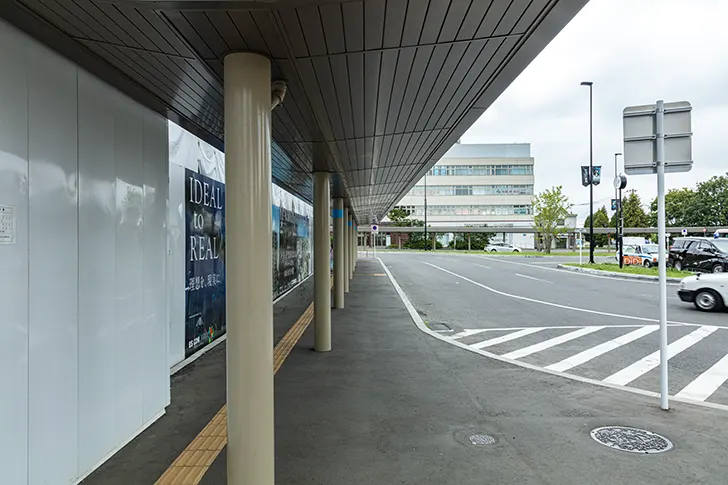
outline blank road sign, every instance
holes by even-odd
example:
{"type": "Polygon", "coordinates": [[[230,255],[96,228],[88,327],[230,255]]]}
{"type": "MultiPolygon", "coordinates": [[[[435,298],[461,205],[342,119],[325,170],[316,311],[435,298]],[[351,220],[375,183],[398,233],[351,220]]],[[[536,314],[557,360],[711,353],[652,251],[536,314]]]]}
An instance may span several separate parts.
{"type": "MultiPolygon", "coordinates": [[[[626,107],[623,112],[624,160],[625,172],[630,175],[649,174],[656,173],[656,104],[626,107]]],[[[685,100],[680,102],[664,103],[664,125],[665,141],[664,145],[665,173],[686,172],[691,170],[693,162],[692,157],[691,104],[685,100]]]]}

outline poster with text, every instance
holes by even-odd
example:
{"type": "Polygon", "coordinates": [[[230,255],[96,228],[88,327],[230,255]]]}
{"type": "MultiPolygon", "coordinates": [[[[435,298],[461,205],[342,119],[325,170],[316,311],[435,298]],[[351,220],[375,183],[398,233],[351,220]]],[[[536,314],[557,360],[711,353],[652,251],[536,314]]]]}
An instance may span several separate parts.
{"type": "Polygon", "coordinates": [[[186,168],[185,175],[186,187],[185,191],[186,227],[186,278],[185,287],[186,297],[185,326],[186,346],[185,353],[186,357],[225,333],[226,328],[225,281],[225,188],[224,184],[186,168]]]}
{"type": "Polygon", "coordinates": [[[281,295],[309,276],[312,270],[312,253],[310,227],[313,213],[311,206],[281,188],[274,185],[272,192],[273,205],[272,209],[273,281],[274,298],[281,295]]]}

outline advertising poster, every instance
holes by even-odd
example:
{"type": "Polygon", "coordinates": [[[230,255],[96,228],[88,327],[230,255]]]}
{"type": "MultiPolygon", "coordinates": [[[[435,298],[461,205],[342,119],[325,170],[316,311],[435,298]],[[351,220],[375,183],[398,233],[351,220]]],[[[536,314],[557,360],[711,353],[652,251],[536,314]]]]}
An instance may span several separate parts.
{"type": "Polygon", "coordinates": [[[225,314],[226,310],[225,299],[225,188],[224,184],[186,168],[185,173],[186,187],[185,191],[186,255],[186,280],[185,284],[186,302],[185,317],[186,357],[225,333],[226,327],[225,314]]]}
{"type": "Polygon", "coordinates": [[[273,197],[272,217],[273,235],[273,270],[274,298],[284,293],[309,276],[312,270],[312,252],[310,226],[312,219],[312,208],[293,195],[274,185],[272,193],[273,197]]]}

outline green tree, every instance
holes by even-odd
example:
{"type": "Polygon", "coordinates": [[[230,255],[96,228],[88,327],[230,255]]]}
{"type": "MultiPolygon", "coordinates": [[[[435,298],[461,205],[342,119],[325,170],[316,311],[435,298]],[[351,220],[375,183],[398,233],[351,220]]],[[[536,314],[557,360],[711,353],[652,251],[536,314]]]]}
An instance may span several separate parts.
{"type": "MultiPolygon", "coordinates": [[[[483,250],[488,245],[493,234],[489,233],[474,232],[470,233],[456,233],[454,240],[450,241],[449,246],[457,250],[468,250],[468,236],[470,236],[470,247],[474,250],[483,250]]],[[[485,223],[482,227],[488,227],[485,223]]],[[[473,226],[465,226],[468,227],[475,227],[473,226]]]]}
{"type": "Polygon", "coordinates": [[[408,212],[401,208],[395,208],[390,210],[387,216],[394,225],[400,227],[405,227],[410,226],[410,221],[408,212]]]}
{"type": "MultiPolygon", "coordinates": [[[[387,216],[395,227],[424,227],[424,221],[417,219],[411,219],[406,211],[400,208],[395,208],[389,211],[387,216]]],[[[409,233],[408,239],[401,244],[404,248],[421,249],[425,247],[424,238],[424,234],[420,233],[409,233]]],[[[398,247],[400,240],[404,239],[402,233],[394,233],[397,235],[392,239],[396,241],[393,245],[398,247]]]]}
{"type": "Polygon", "coordinates": [[[642,206],[641,200],[639,196],[635,191],[631,191],[628,196],[624,197],[622,203],[622,208],[624,224],[625,228],[634,227],[647,227],[649,224],[649,218],[642,206]]]}
{"type": "MultiPolygon", "coordinates": [[[[610,219],[608,215],[607,210],[605,206],[604,206],[594,213],[594,227],[598,227],[602,228],[607,227],[611,227],[610,223],[610,219]]],[[[594,234],[595,246],[606,246],[608,239],[608,234],[594,234]]],[[[590,217],[588,216],[583,226],[587,229],[590,225],[590,217]]]]}
{"type": "MultiPolygon", "coordinates": [[[[696,196],[696,192],[689,188],[681,188],[679,189],[672,189],[667,192],[665,196],[666,218],[666,225],[669,227],[692,227],[700,224],[693,218],[697,212],[694,207],[697,201],[696,196]]],[[[657,227],[657,198],[652,200],[650,207],[649,222],[651,227],[657,227]]]]}
{"type": "Polygon", "coordinates": [[[690,219],[697,226],[721,226],[728,225],[728,172],[725,175],[715,176],[704,182],[698,183],[694,202],[688,211],[690,219]]]}
{"type": "Polygon", "coordinates": [[[566,228],[559,223],[569,216],[572,205],[562,191],[562,186],[557,186],[546,190],[535,196],[533,200],[534,220],[534,226],[543,238],[546,252],[550,254],[553,239],[560,233],[565,232],[566,228]]]}

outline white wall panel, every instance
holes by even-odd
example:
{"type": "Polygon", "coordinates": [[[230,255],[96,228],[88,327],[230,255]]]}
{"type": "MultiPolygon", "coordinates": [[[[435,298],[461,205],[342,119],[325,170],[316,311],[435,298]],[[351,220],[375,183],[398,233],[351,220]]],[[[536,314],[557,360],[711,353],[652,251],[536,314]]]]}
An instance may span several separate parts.
{"type": "Polygon", "coordinates": [[[11,244],[0,244],[0,309],[0,367],[3,371],[3,383],[0,389],[0,469],[2,473],[2,483],[15,484],[27,484],[28,439],[27,435],[28,387],[28,204],[28,152],[27,116],[28,97],[24,49],[19,45],[17,33],[0,22],[0,206],[12,207],[15,219],[15,242],[11,244]]]}
{"type": "Polygon", "coordinates": [[[186,278],[185,233],[185,167],[170,162],[169,169],[169,200],[168,215],[169,259],[168,278],[169,324],[169,366],[171,367],[185,359],[185,282],[186,278]]]}
{"type": "Polygon", "coordinates": [[[79,423],[79,469],[84,472],[97,463],[117,445],[114,429],[116,403],[115,382],[115,322],[113,315],[115,300],[115,248],[116,208],[114,144],[114,90],[81,70],[79,77],[79,244],[79,414],[82,418],[79,423]]]}
{"type": "Polygon", "coordinates": [[[143,422],[147,422],[169,403],[169,373],[167,343],[168,326],[166,296],[166,259],[167,237],[166,233],[168,178],[169,167],[168,158],[167,125],[166,120],[155,114],[142,112],[143,130],[143,150],[142,154],[143,174],[143,252],[142,271],[144,332],[145,336],[141,343],[146,346],[144,353],[146,357],[142,376],[143,390],[143,422]]]}
{"type": "Polygon", "coordinates": [[[77,162],[77,67],[37,44],[29,42],[26,56],[28,61],[29,121],[29,330],[29,484],[34,485],[65,483],[77,476],[78,408],[78,331],[77,162]]]}
{"type": "Polygon", "coordinates": [[[115,257],[116,295],[115,314],[116,406],[122,411],[116,414],[116,440],[120,441],[131,435],[143,425],[143,389],[141,385],[143,362],[141,349],[145,348],[145,333],[142,306],[143,302],[142,293],[143,188],[142,173],[142,122],[138,114],[138,109],[125,98],[115,99],[116,105],[114,150],[116,175],[116,252],[115,257]]]}

